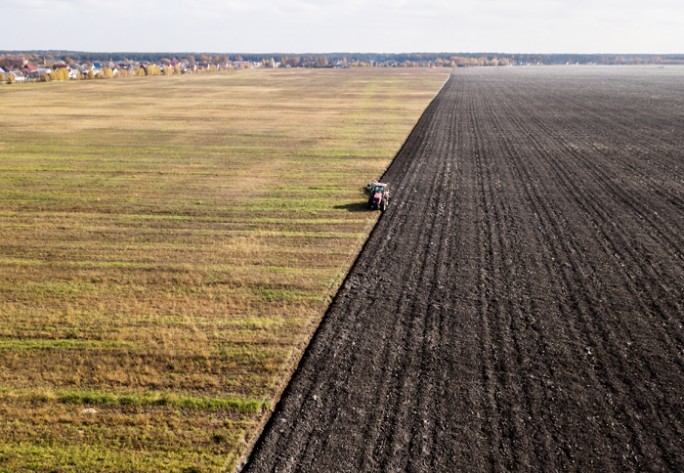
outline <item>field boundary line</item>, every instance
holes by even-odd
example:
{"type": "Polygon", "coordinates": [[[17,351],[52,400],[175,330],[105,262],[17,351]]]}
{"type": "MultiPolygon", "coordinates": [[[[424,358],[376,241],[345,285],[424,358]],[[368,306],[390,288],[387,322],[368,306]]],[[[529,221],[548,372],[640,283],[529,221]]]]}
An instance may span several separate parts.
{"type": "MultiPolygon", "coordinates": [[[[233,472],[227,471],[225,473],[240,473],[252,461],[254,454],[265,439],[265,433],[271,429],[276,414],[282,410],[282,400],[290,390],[292,381],[310,355],[310,348],[313,340],[317,338],[329,317],[331,309],[337,301],[341,291],[346,285],[350,277],[358,266],[360,258],[366,249],[370,240],[375,233],[379,222],[382,218],[382,214],[375,222],[344,277],[340,283],[334,295],[330,300],[324,313],[296,363],[292,363],[289,375],[283,389],[273,404],[273,409],[266,411],[259,423],[259,428],[254,431],[258,434],[248,442],[248,447],[241,456],[233,472]]],[[[414,126],[409,133],[399,149],[380,176],[381,180],[386,176],[415,134],[417,125],[425,118],[446,86],[454,76],[454,70],[452,70],[445,81],[425,108],[414,126]]]]}

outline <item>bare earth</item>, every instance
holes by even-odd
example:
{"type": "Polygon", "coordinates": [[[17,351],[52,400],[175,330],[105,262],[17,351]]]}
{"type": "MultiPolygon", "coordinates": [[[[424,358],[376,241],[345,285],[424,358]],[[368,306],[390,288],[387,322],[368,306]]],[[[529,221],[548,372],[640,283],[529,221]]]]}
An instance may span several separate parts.
{"type": "Polygon", "coordinates": [[[394,201],[382,217],[322,323],[245,469],[250,472],[467,471],[684,471],[684,95],[684,68],[562,68],[459,69],[427,110],[384,178],[391,185],[394,201]]]}

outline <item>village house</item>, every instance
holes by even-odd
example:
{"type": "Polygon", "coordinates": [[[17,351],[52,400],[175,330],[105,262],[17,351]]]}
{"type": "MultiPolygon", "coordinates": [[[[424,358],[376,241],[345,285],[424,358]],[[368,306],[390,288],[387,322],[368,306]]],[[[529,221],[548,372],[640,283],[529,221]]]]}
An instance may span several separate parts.
{"type": "Polygon", "coordinates": [[[101,77],[104,75],[103,70],[103,64],[98,62],[96,62],[92,64],[92,71],[94,76],[97,77],[101,77]]]}
{"type": "Polygon", "coordinates": [[[32,79],[34,80],[39,79],[40,75],[38,68],[35,64],[26,63],[22,66],[21,70],[24,76],[27,80],[32,79]]]}
{"type": "Polygon", "coordinates": [[[29,77],[34,80],[40,79],[44,79],[47,75],[48,77],[52,71],[52,69],[43,67],[37,67],[35,71],[33,73],[27,74],[27,77],[29,77]]]}
{"type": "Polygon", "coordinates": [[[23,72],[18,69],[14,69],[16,70],[11,70],[10,73],[14,77],[14,81],[17,82],[25,82],[27,79],[23,72]]]}

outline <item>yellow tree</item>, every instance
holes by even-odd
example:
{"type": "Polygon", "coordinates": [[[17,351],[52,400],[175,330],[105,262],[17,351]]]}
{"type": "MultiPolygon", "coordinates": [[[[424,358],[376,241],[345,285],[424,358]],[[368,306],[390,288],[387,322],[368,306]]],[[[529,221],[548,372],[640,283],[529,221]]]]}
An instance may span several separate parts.
{"type": "Polygon", "coordinates": [[[147,65],[145,69],[146,75],[151,76],[159,76],[161,73],[159,66],[155,64],[149,64],[151,65],[147,65]]]}
{"type": "Polygon", "coordinates": [[[49,73],[49,76],[51,80],[68,80],[68,70],[65,68],[60,68],[54,70],[49,73]]]}

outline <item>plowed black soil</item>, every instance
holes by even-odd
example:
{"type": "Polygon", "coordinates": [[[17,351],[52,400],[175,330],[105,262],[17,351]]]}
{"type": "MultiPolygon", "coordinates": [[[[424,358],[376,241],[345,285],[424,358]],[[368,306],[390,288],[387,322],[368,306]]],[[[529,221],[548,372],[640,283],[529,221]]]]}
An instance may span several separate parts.
{"type": "Polygon", "coordinates": [[[246,468],[248,472],[495,471],[684,471],[684,90],[684,68],[565,68],[506,68],[457,71],[425,113],[384,178],[392,187],[393,199],[333,303],[246,468]]]}

